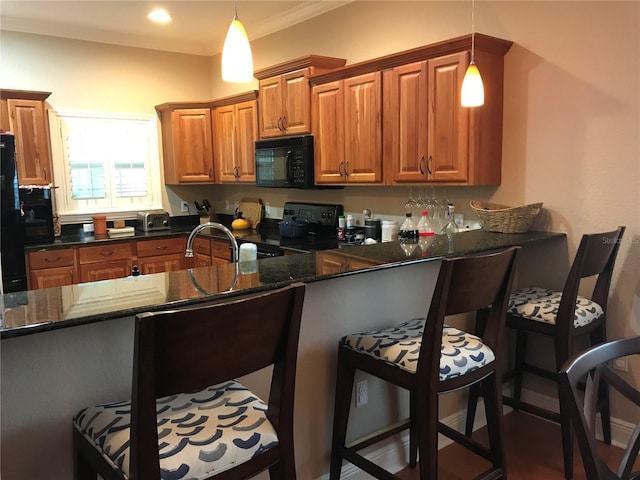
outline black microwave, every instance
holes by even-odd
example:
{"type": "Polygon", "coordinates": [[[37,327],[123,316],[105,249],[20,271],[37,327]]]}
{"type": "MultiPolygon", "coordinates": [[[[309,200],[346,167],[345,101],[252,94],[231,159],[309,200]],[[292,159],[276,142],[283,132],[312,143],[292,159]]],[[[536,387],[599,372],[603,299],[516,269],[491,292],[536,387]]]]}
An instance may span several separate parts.
{"type": "Polygon", "coordinates": [[[255,141],[255,148],[256,186],[263,187],[292,188],[307,189],[316,188],[314,184],[314,165],[313,136],[309,135],[255,141]]]}

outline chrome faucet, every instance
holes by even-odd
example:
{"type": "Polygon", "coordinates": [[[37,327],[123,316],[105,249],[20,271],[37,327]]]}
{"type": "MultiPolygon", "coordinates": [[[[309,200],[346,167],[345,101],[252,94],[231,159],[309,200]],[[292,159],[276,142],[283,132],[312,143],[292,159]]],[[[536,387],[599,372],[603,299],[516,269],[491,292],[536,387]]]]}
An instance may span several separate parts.
{"type": "Polygon", "coordinates": [[[232,262],[237,264],[239,260],[239,252],[237,240],[229,229],[225,226],[217,222],[207,222],[207,223],[196,226],[191,232],[188,238],[185,254],[185,257],[193,257],[193,242],[198,233],[208,228],[218,229],[227,235],[231,243],[232,253],[232,262]]]}

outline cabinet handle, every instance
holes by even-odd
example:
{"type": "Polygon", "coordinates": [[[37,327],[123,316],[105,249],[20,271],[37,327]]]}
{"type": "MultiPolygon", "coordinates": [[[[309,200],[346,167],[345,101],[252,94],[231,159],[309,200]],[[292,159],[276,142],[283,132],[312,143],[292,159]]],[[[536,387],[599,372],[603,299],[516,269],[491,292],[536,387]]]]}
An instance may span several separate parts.
{"type": "Polygon", "coordinates": [[[432,160],[432,156],[431,155],[428,157],[427,166],[427,170],[430,175],[432,174],[431,165],[432,160]]]}
{"type": "Polygon", "coordinates": [[[210,179],[213,178],[213,167],[211,166],[209,167],[208,176],[210,179]]]}
{"type": "Polygon", "coordinates": [[[425,159],[424,156],[422,156],[419,161],[419,171],[421,175],[424,175],[423,164],[425,159]]]}
{"type": "Polygon", "coordinates": [[[43,177],[46,181],[47,177],[47,173],[46,169],[43,168],[43,177]]]}
{"type": "Polygon", "coordinates": [[[279,117],[277,124],[278,130],[283,131],[284,131],[283,126],[283,117],[279,117]]]}
{"type": "Polygon", "coordinates": [[[237,167],[234,167],[234,172],[233,174],[236,179],[239,179],[240,177],[239,166],[235,166],[237,167]]]}
{"type": "Polygon", "coordinates": [[[48,257],[44,259],[46,260],[44,261],[49,262],[56,262],[62,259],[61,258],[61,257],[50,258],[48,257]]]}
{"type": "Polygon", "coordinates": [[[287,118],[286,115],[282,117],[282,131],[285,132],[286,132],[287,128],[288,128],[287,121],[286,122],[287,118]]]}
{"type": "Polygon", "coordinates": [[[349,162],[347,160],[345,163],[345,167],[344,169],[346,178],[347,177],[349,176],[348,167],[349,162]]]}
{"type": "Polygon", "coordinates": [[[157,245],[155,248],[158,250],[166,250],[167,248],[167,246],[165,245],[157,245]]]}
{"type": "Polygon", "coordinates": [[[101,254],[99,255],[104,256],[110,256],[114,254],[114,251],[103,251],[99,253],[101,254]]]}
{"type": "Polygon", "coordinates": [[[343,176],[342,169],[344,164],[345,163],[341,161],[339,164],[338,168],[338,172],[341,177],[343,176]]]}

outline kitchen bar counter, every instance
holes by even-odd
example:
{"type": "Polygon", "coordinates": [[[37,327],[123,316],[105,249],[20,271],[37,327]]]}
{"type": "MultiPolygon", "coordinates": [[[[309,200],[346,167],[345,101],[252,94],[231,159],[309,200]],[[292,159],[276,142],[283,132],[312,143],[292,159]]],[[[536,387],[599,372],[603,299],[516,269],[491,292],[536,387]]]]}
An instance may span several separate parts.
{"type": "MultiPolygon", "coordinates": [[[[319,251],[292,256],[275,257],[239,264],[238,268],[231,264],[81,284],[9,294],[2,296],[2,316],[0,322],[0,337],[4,339],[64,328],[127,317],[141,312],[175,308],[273,289],[298,281],[308,283],[367,271],[378,270],[414,263],[438,260],[444,257],[466,255],[518,245],[523,245],[563,237],[565,234],[535,231],[522,234],[501,234],[477,230],[456,234],[451,244],[444,235],[436,235],[424,251],[420,245],[392,242],[319,251]]],[[[184,234],[185,232],[163,232],[165,236],[169,234],[184,234]]]]}
{"type": "MultiPolygon", "coordinates": [[[[516,245],[523,245],[515,287],[534,284],[551,286],[569,267],[565,234],[538,232],[516,235],[491,234],[480,230],[456,234],[451,247],[444,236],[436,236],[424,257],[422,249],[397,242],[270,258],[240,265],[237,282],[232,290],[224,294],[233,279],[234,265],[226,265],[76,285],[3,296],[1,341],[0,458],[2,478],[63,479],[73,478],[71,420],[76,411],[86,406],[130,398],[135,330],[134,314],[143,311],[182,307],[275,288],[298,280],[306,283],[297,363],[295,411],[296,466],[298,478],[317,479],[328,476],[338,340],[347,333],[380,329],[425,314],[431,301],[442,257],[471,254],[516,245]]],[[[407,416],[408,397],[402,389],[390,390],[387,384],[368,378],[369,398],[388,398],[388,402],[373,402],[352,410],[350,417],[350,438],[357,438],[407,416]],[[384,405],[395,405],[391,413],[384,405]]],[[[392,472],[404,468],[407,438],[394,439],[371,454],[376,458],[394,459],[387,465],[392,472]]],[[[457,425],[463,399],[453,394],[440,400],[443,423],[457,425]]],[[[241,378],[241,382],[262,398],[269,398],[269,377],[264,371],[241,378]]],[[[450,324],[463,329],[471,326],[471,318],[450,318],[450,324]]],[[[255,480],[268,480],[268,474],[260,474],[255,480]]],[[[215,351],[211,366],[215,369],[215,351]]]]}

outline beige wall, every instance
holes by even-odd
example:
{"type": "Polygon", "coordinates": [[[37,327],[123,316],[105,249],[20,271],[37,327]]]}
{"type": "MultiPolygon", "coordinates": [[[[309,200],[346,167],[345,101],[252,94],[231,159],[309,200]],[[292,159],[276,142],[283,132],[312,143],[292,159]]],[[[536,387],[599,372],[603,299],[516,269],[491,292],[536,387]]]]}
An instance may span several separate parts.
{"type": "MultiPolygon", "coordinates": [[[[449,188],[445,194],[464,209],[470,198],[492,199],[512,205],[543,201],[546,210],[539,227],[568,233],[568,258],[572,258],[582,233],[628,225],[627,233],[620,250],[610,301],[610,338],[640,333],[640,118],[640,2],[586,1],[557,2],[483,1],[476,3],[476,30],[515,42],[505,59],[505,86],[503,183],[499,188],[449,188]]],[[[219,58],[191,56],[2,32],[0,87],[53,91],[50,101],[53,108],[141,112],[153,112],[153,105],[167,101],[204,99],[252,89],[258,84],[230,85],[219,82],[219,58]]],[[[343,57],[352,63],[470,32],[470,6],[468,2],[435,2],[357,1],[322,16],[253,42],[255,67],[259,68],[310,53],[343,57]]],[[[354,213],[367,206],[382,216],[400,214],[408,188],[348,188],[341,191],[293,193],[232,186],[167,188],[167,208],[173,211],[179,199],[199,200],[206,195],[217,204],[255,192],[276,207],[288,198],[299,200],[338,201],[354,213]]],[[[616,417],[630,419],[631,414],[613,406],[616,417]]],[[[560,283],[561,273],[549,272],[548,281],[560,283]]],[[[640,362],[632,363],[637,380],[640,384],[640,362]]]]}

